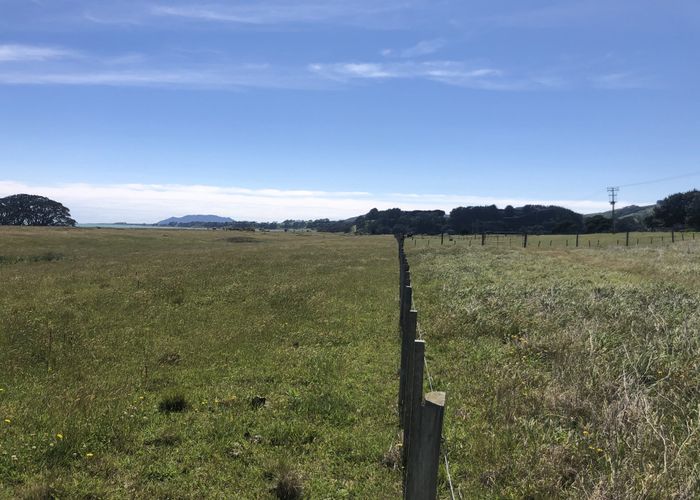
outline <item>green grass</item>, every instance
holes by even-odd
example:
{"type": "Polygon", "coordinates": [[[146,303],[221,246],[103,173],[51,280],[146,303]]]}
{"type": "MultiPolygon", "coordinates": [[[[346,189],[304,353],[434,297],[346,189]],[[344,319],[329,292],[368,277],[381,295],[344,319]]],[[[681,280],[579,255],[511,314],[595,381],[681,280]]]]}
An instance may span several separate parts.
{"type": "Polygon", "coordinates": [[[396,440],[396,369],[398,362],[395,247],[393,239],[299,234],[246,234],[217,231],[190,231],[0,228],[0,429],[0,497],[118,498],[132,496],[148,498],[265,498],[298,487],[310,498],[399,498],[401,473],[383,464],[386,452],[396,440]],[[264,404],[251,403],[257,396],[266,398],[264,404]]]}
{"type": "MultiPolygon", "coordinates": [[[[490,245],[439,244],[439,238],[431,239],[431,246],[406,242],[420,324],[427,342],[428,365],[433,375],[435,389],[447,391],[444,449],[449,453],[453,481],[466,498],[697,498],[700,494],[700,289],[700,240],[679,242],[672,246],[616,247],[608,242],[603,248],[556,248],[546,251],[490,245]]],[[[443,473],[441,489],[444,498],[448,494],[443,473]]]]}
{"type": "MultiPolygon", "coordinates": [[[[401,477],[395,467],[397,435],[397,264],[394,238],[333,235],[196,231],[0,228],[0,498],[204,498],[259,498],[302,495],[308,498],[399,498],[401,477]]],[[[428,364],[436,390],[447,391],[444,450],[449,454],[452,477],[464,498],[690,498],[699,496],[700,424],[700,241],[688,236],[674,244],[616,246],[613,235],[585,235],[602,241],[600,246],[565,247],[566,236],[548,237],[554,244],[520,248],[516,238],[482,246],[461,238],[441,246],[437,237],[407,242],[420,325],[427,342],[428,364]]],[[[445,470],[440,469],[440,498],[448,496],[445,470]]]]}

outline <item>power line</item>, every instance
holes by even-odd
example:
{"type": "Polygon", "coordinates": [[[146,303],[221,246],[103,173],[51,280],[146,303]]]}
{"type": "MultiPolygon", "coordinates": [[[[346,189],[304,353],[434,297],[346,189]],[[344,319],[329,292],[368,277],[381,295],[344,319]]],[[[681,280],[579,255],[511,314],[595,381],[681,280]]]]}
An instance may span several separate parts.
{"type": "Polygon", "coordinates": [[[688,173],[675,176],[671,176],[657,179],[632,183],[626,185],[622,185],[619,187],[631,187],[652,184],[664,182],[668,181],[698,176],[700,176],[700,170],[695,172],[688,173]]]}

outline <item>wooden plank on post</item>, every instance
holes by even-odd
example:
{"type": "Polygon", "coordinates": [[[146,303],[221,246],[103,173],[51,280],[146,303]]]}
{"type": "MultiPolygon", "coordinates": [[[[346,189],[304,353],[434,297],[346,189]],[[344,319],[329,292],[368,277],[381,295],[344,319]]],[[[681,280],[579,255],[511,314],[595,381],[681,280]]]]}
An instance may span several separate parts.
{"type": "Polygon", "coordinates": [[[426,395],[424,404],[420,406],[418,412],[420,416],[418,427],[418,435],[410,443],[405,493],[405,500],[433,500],[437,498],[437,479],[440,461],[440,449],[445,401],[445,392],[431,392],[426,395]]]}

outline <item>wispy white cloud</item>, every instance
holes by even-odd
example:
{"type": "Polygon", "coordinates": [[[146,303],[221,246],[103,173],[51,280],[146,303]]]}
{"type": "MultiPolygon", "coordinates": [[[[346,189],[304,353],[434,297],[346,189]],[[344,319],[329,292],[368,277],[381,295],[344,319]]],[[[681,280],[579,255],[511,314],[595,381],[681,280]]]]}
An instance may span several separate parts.
{"type": "Polygon", "coordinates": [[[15,44],[0,44],[0,62],[14,62],[37,61],[43,61],[79,57],[79,52],[57,47],[15,44]]]}
{"type": "Polygon", "coordinates": [[[402,50],[386,49],[382,50],[381,54],[386,57],[398,57],[407,59],[411,59],[432,54],[438,51],[446,45],[447,41],[443,38],[436,38],[438,39],[424,40],[419,42],[413,46],[402,50]]]}
{"type": "Polygon", "coordinates": [[[424,79],[461,87],[491,90],[523,90],[541,88],[556,84],[553,80],[514,77],[499,69],[486,67],[473,67],[459,61],[426,61],[420,62],[401,62],[379,63],[357,62],[322,64],[318,63],[309,65],[309,70],[322,77],[341,82],[350,82],[354,80],[424,79]]]}
{"type": "Polygon", "coordinates": [[[595,88],[606,89],[643,89],[652,88],[656,86],[655,82],[650,78],[641,76],[633,73],[623,72],[616,72],[597,75],[588,79],[595,88]]]}
{"type": "Polygon", "coordinates": [[[0,180],[0,196],[22,193],[38,194],[58,200],[70,208],[73,216],[80,222],[154,222],[168,217],[197,213],[214,213],[240,220],[258,220],[262,221],[324,218],[341,219],[366,213],[372,208],[386,209],[395,207],[418,210],[441,209],[448,211],[457,206],[496,204],[501,207],[508,205],[542,204],[546,205],[555,204],[583,212],[593,212],[608,209],[606,201],[572,200],[552,200],[517,198],[507,198],[446,194],[431,194],[348,192],[334,192],[314,190],[254,189],[200,185],[122,184],[93,184],[83,183],[61,184],[28,183],[0,180]]]}
{"type": "Polygon", "coordinates": [[[410,2],[394,1],[372,2],[364,0],[349,1],[345,0],[299,1],[293,2],[278,0],[273,2],[267,1],[260,1],[253,3],[219,4],[184,4],[166,5],[160,4],[151,6],[150,14],[154,16],[178,18],[197,21],[206,21],[258,25],[274,25],[290,23],[349,22],[363,18],[367,19],[382,13],[405,10],[410,6],[410,2]]]}
{"type": "Polygon", "coordinates": [[[226,53],[209,52],[203,59],[199,53],[178,52],[167,54],[151,55],[133,52],[102,55],[57,47],[11,44],[0,45],[0,85],[58,85],[91,86],[168,87],[195,89],[226,89],[257,88],[280,89],[325,89],[362,82],[397,80],[424,80],[472,89],[501,91],[544,90],[587,86],[602,89],[647,88],[653,86],[650,78],[643,78],[632,72],[612,71],[617,64],[606,63],[604,68],[594,66],[590,68],[570,67],[556,68],[538,73],[519,73],[494,67],[452,60],[411,60],[402,58],[409,55],[427,54],[441,46],[443,40],[433,40],[420,43],[400,53],[399,59],[387,60],[319,63],[281,66],[263,62],[242,64],[231,61],[226,53]]]}
{"type": "Polygon", "coordinates": [[[310,77],[308,72],[301,70],[293,71],[282,68],[276,68],[264,63],[222,66],[200,66],[192,65],[159,69],[149,69],[142,64],[134,65],[128,62],[109,59],[89,66],[50,68],[25,68],[0,70],[0,85],[55,85],[78,86],[107,86],[206,89],[225,89],[232,90],[248,88],[291,89],[313,89],[321,86],[320,82],[310,77]]]}

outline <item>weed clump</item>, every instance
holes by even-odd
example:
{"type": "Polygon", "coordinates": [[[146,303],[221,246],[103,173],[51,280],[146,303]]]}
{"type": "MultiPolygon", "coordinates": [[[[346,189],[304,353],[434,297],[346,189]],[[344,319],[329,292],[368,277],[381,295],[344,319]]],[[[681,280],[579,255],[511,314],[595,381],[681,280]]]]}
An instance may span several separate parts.
{"type": "Polygon", "coordinates": [[[159,404],[159,411],[162,413],[178,413],[186,411],[189,405],[185,397],[181,394],[176,394],[165,397],[159,404]]]}
{"type": "Polygon", "coordinates": [[[275,479],[274,485],[271,490],[275,497],[281,500],[297,500],[302,498],[303,494],[303,487],[301,478],[299,474],[290,468],[288,464],[284,463],[279,463],[274,474],[275,479]]]}

